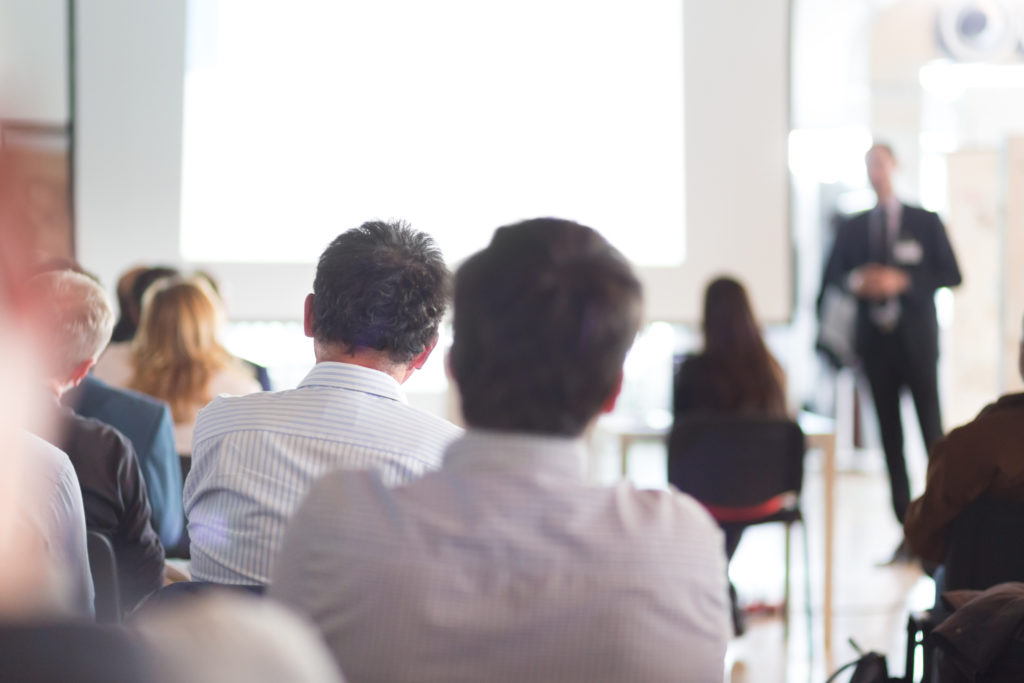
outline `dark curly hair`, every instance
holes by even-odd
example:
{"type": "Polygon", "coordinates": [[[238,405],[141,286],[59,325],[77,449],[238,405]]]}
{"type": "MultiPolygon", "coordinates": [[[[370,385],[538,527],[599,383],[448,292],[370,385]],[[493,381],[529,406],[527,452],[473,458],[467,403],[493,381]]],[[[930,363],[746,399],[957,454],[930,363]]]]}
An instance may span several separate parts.
{"type": "Polygon", "coordinates": [[[476,428],[574,436],[580,434],[615,390],[626,354],[638,332],[642,309],[642,287],[624,257],[593,229],[568,221],[545,217],[498,229],[488,247],[465,261],[455,277],[454,340],[450,353],[450,367],[461,394],[465,423],[476,428]]]}
{"type": "Polygon", "coordinates": [[[407,363],[424,350],[435,337],[449,299],[451,277],[440,250],[429,235],[415,230],[403,222],[375,222],[365,223],[336,237],[320,257],[314,282],[312,331],[316,341],[339,346],[350,353],[360,348],[368,348],[386,352],[394,363],[407,363]]]}

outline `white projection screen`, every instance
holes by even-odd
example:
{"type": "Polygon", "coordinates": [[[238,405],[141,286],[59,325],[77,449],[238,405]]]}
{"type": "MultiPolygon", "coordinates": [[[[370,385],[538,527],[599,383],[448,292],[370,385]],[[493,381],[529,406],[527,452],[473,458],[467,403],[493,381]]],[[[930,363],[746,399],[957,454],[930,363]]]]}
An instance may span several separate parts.
{"type": "Polygon", "coordinates": [[[108,280],[137,260],[200,263],[216,272],[235,293],[231,311],[237,320],[293,319],[310,284],[314,260],[333,236],[368,219],[404,219],[436,236],[452,265],[487,242],[494,227],[525,218],[548,214],[574,219],[599,229],[636,264],[645,285],[649,319],[698,323],[702,290],[710,277],[727,272],[746,281],[762,319],[771,323],[789,320],[793,299],[786,140],[788,132],[789,0],[290,0],[190,0],[180,5],[123,5],[115,0],[96,0],[80,12],[76,122],[79,143],[76,203],[82,256],[108,280]],[[130,44],[110,43],[111,21],[134,39],[130,44]]]}
{"type": "Polygon", "coordinates": [[[374,0],[192,1],[185,92],[182,231],[184,257],[196,261],[306,262],[342,229],[370,219],[400,218],[435,236],[451,263],[485,246],[495,226],[537,216],[567,217],[597,228],[638,263],[670,266],[684,261],[682,3],[591,0],[374,0]],[[246,240],[238,240],[238,226],[245,226],[246,240]]]}

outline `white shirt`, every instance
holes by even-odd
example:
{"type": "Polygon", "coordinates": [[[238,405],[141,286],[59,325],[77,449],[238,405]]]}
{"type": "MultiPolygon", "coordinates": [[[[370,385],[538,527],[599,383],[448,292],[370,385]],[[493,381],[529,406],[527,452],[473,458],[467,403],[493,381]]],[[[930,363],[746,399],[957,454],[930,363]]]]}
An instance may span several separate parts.
{"type": "MultiPolygon", "coordinates": [[[[253,376],[244,374],[239,370],[229,366],[219,371],[209,379],[207,396],[234,395],[245,395],[261,391],[261,385],[253,376]]],[[[174,429],[175,448],[179,454],[191,454],[196,422],[191,420],[186,422],[175,422],[174,429]]]]}
{"type": "Polygon", "coordinates": [[[91,617],[93,613],[94,589],[87,555],[86,524],[80,484],[71,461],[63,451],[35,435],[25,432],[23,436],[35,479],[29,481],[36,487],[36,497],[25,511],[30,521],[40,534],[46,545],[49,564],[47,568],[55,582],[55,593],[59,607],[74,615],[91,617]]]}
{"type": "Polygon", "coordinates": [[[317,482],[292,522],[274,573],[270,594],[310,616],[319,626],[348,680],[359,682],[464,682],[721,681],[727,639],[731,633],[722,533],[694,499],[675,491],[639,491],[626,481],[610,488],[587,484],[583,476],[584,448],[577,439],[471,432],[448,449],[442,470],[390,491],[374,473],[334,473],[317,482]]]}
{"type": "Polygon", "coordinates": [[[294,390],[216,399],[197,416],[190,473],[184,485],[184,502],[191,540],[191,574],[198,580],[237,584],[265,584],[269,579],[272,561],[281,545],[285,526],[313,481],[328,471],[339,469],[377,469],[386,485],[398,485],[439,466],[445,447],[463,431],[449,422],[408,405],[398,381],[383,372],[348,364],[326,362],[317,364],[294,390]]]}

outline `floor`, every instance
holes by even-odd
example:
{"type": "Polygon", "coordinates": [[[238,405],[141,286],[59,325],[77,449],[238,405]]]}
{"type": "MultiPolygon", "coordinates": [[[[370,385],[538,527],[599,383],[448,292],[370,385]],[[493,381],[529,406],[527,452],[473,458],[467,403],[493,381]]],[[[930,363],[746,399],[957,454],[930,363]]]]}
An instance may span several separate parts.
{"type": "MultiPolygon", "coordinates": [[[[933,582],[916,567],[904,565],[884,566],[902,536],[891,510],[887,477],[880,452],[860,451],[838,454],[834,609],[833,614],[833,662],[825,662],[823,654],[823,503],[820,453],[808,453],[803,504],[808,521],[811,601],[810,639],[808,632],[800,529],[794,528],[792,568],[790,636],[784,639],[782,619],[777,615],[758,613],[749,615],[745,634],[729,643],[725,680],[734,683],[821,683],[840,665],[858,657],[848,639],[852,638],[863,651],[874,650],[887,655],[890,676],[904,675],[907,616],[910,610],[925,609],[934,602],[933,582]]],[[[782,601],[784,581],[784,533],[782,525],[768,525],[746,532],[729,570],[743,606],[778,605],[782,601]]],[[[639,486],[664,487],[664,448],[653,444],[637,444],[630,450],[629,475],[639,486]]],[[[916,493],[923,485],[924,453],[911,451],[908,455],[912,484],[916,493]]],[[[610,459],[606,476],[615,476],[615,458],[610,459]]],[[[836,680],[843,683],[849,678],[845,674],[836,680]]]]}

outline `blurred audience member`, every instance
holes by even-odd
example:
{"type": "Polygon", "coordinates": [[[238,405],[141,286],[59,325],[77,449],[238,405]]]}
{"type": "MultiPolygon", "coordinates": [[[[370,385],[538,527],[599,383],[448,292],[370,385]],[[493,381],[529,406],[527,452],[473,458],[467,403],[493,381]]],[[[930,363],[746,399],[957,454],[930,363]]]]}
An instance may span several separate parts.
{"type": "Polygon", "coordinates": [[[183,541],[185,524],[182,500],[183,483],[179,458],[175,442],[174,424],[169,407],[163,402],[139,392],[112,387],[89,374],[81,384],[64,395],[63,403],[83,417],[95,418],[115,428],[128,438],[136,452],[150,500],[152,521],[163,545],[169,551],[183,541]]]}
{"type": "Polygon", "coordinates": [[[191,597],[179,596],[178,600],[142,610],[132,624],[149,646],[159,670],[158,683],[189,683],[205,681],[220,683],[342,683],[343,679],[319,635],[311,625],[272,601],[236,594],[222,589],[191,597]]]}
{"type": "Polygon", "coordinates": [[[222,394],[240,395],[260,391],[260,387],[238,360],[231,356],[218,340],[221,319],[218,308],[207,288],[198,282],[179,278],[167,278],[155,283],[146,291],[139,328],[133,342],[132,371],[126,386],[159,399],[169,404],[174,421],[174,432],[177,451],[182,454],[191,454],[193,433],[197,413],[216,396],[222,394]]]}
{"type": "Polygon", "coordinates": [[[356,681],[537,682],[721,680],[729,630],[722,534],[696,502],[676,491],[640,491],[627,481],[608,488],[586,482],[584,437],[601,413],[612,410],[621,387],[623,362],[641,321],[641,287],[626,260],[592,229],[561,220],[541,219],[499,229],[488,247],[465,262],[455,280],[454,341],[449,360],[469,432],[446,450],[441,470],[389,491],[379,472],[334,471],[315,483],[288,530],[270,588],[271,594],[314,618],[346,676],[356,681]]]}
{"type": "Polygon", "coordinates": [[[744,287],[734,279],[722,277],[711,282],[706,289],[703,316],[704,349],[701,353],[688,356],[680,366],[674,385],[674,412],[676,416],[696,412],[706,412],[786,417],[785,377],[782,369],[765,344],[744,287]]]}
{"type": "Polygon", "coordinates": [[[85,522],[81,493],[75,472],[66,454],[26,432],[26,428],[47,432],[50,426],[42,413],[53,404],[36,402],[43,374],[34,350],[46,349],[46,340],[31,340],[24,332],[24,317],[33,312],[18,293],[21,274],[7,267],[7,260],[20,253],[0,224],[0,454],[0,572],[0,621],[59,614],[92,615],[93,588],[86,555],[85,522]]]}
{"type": "MultiPolygon", "coordinates": [[[[66,391],[61,402],[83,417],[94,418],[113,427],[128,438],[136,452],[150,498],[152,519],[165,550],[174,547],[182,541],[184,520],[181,498],[182,482],[181,467],[174,441],[173,420],[166,404],[140,393],[112,387],[90,374],[78,386],[66,391]]],[[[50,259],[37,266],[37,272],[71,270],[92,277],[73,261],[65,259],[50,259]]]]}
{"type": "MultiPolygon", "coordinates": [[[[266,367],[245,359],[240,359],[260,385],[263,391],[271,391],[273,390],[268,370],[266,367]]],[[[202,270],[196,270],[193,277],[204,280],[208,285],[215,297],[215,299],[223,311],[225,306],[224,298],[217,280],[209,272],[202,270]]],[[[226,313],[223,314],[226,320],[226,313]]]]}
{"type": "MultiPolygon", "coordinates": [[[[952,431],[935,443],[930,456],[924,495],[909,504],[904,529],[910,551],[927,563],[942,563],[946,550],[946,542],[951,523],[972,503],[985,496],[1000,500],[1024,501],[1024,393],[1003,395],[998,401],[984,408],[974,420],[952,431]]],[[[1019,350],[1019,371],[1024,379],[1024,339],[1019,350]]]]}
{"type": "MultiPolygon", "coordinates": [[[[787,416],[785,378],[781,366],[767,348],[744,287],[734,279],[722,277],[712,281],[706,289],[703,316],[704,349],[701,353],[688,356],[679,367],[674,384],[674,414],[677,418],[696,413],[728,414],[783,418],[787,416]]],[[[783,503],[780,497],[753,508],[726,508],[707,506],[713,517],[720,522],[740,521],[762,517],[778,511],[783,503]]],[[[730,531],[726,536],[726,556],[731,559],[740,541],[742,531],[730,531]]]]}
{"type": "Polygon", "coordinates": [[[137,278],[150,268],[144,266],[140,266],[131,269],[122,274],[117,283],[116,293],[119,310],[119,316],[112,333],[111,343],[118,343],[130,341],[134,336],[137,327],[140,310],[136,310],[135,316],[132,315],[133,306],[132,289],[137,278]]]}
{"type": "MultiPolygon", "coordinates": [[[[785,377],[782,369],[765,344],[746,291],[741,283],[728,277],[718,277],[709,284],[705,292],[703,316],[704,349],[700,353],[687,356],[676,374],[673,393],[674,415],[676,419],[696,413],[707,413],[786,418],[786,400],[785,377]]],[[[728,508],[703,504],[718,522],[739,522],[768,516],[780,510],[785,500],[780,496],[756,506],[744,508],[728,508]]],[[[742,537],[742,530],[732,527],[725,530],[726,557],[731,560],[742,537]]],[[[734,629],[737,634],[744,632],[743,619],[734,587],[730,584],[734,629]]]]}
{"type": "Polygon", "coordinates": [[[94,588],[87,554],[86,523],[82,493],[75,469],[67,454],[39,437],[25,432],[23,449],[31,460],[27,469],[29,488],[36,502],[24,506],[22,513],[31,521],[44,544],[48,558],[47,569],[53,582],[53,607],[55,612],[90,618],[94,612],[94,588]]]}
{"type": "Polygon", "coordinates": [[[112,341],[102,353],[93,370],[94,375],[112,386],[123,388],[127,386],[133,372],[132,345],[141,317],[144,295],[151,285],[162,279],[179,275],[179,270],[166,266],[135,268],[123,274],[118,283],[118,297],[121,310],[118,325],[119,338],[112,341]],[[122,298],[123,287],[128,292],[126,297],[122,298]]]}
{"type": "MultiPolygon", "coordinates": [[[[115,549],[123,605],[128,609],[161,585],[163,579],[164,551],[152,526],[149,501],[135,453],[127,439],[111,427],[96,420],[82,417],[65,408],[58,412],[59,434],[55,444],[67,453],[75,468],[83,497],[87,527],[109,536],[115,549]]],[[[40,338],[51,340],[48,387],[55,399],[83,380],[107,341],[113,325],[113,314],[102,288],[87,276],[71,271],[42,273],[30,281],[36,308],[48,312],[40,322],[40,338]]]]}
{"type": "Polygon", "coordinates": [[[449,273],[440,252],[431,238],[402,224],[372,222],[339,235],[322,254],[304,311],[305,332],[312,337],[317,363],[295,390],[217,399],[200,414],[195,435],[192,469],[185,482],[185,503],[191,540],[192,574],[196,579],[220,583],[257,585],[267,583],[288,520],[314,480],[333,469],[376,469],[387,486],[401,484],[440,466],[442,451],[461,432],[455,425],[408,405],[400,385],[425,363],[437,341],[439,325],[447,304],[449,273]]]}

